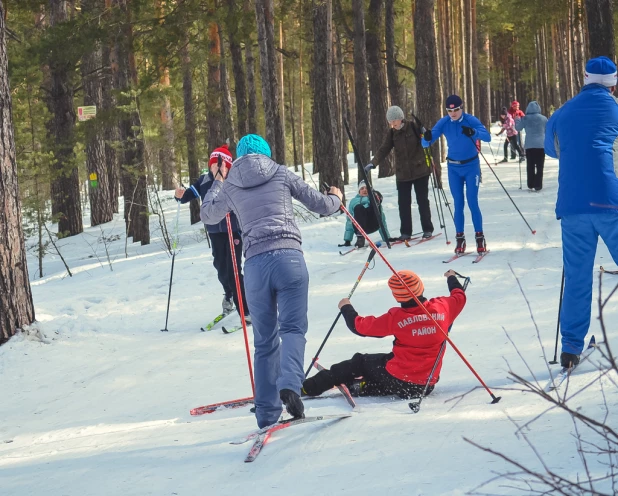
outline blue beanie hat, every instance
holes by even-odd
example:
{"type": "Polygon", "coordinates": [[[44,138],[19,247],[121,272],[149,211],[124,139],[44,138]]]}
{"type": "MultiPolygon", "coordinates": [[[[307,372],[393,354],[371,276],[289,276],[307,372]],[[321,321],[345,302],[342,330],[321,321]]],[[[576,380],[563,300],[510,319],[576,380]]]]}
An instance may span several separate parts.
{"type": "Polygon", "coordinates": [[[616,86],[617,82],[617,71],[616,66],[612,60],[604,56],[593,58],[588,61],[585,68],[585,74],[584,85],[594,83],[602,84],[607,87],[616,86]]]}
{"type": "Polygon", "coordinates": [[[446,108],[449,109],[460,107],[464,104],[461,98],[457,95],[450,95],[446,100],[446,108]]]}
{"type": "Polygon", "coordinates": [[[260,136],[253,134],[249,134],[241,138],[236,148],[237,157],[249,154],[260,154],[268,156],[266,157],[271,157],[271,150],[267,142],[260,136]]]}

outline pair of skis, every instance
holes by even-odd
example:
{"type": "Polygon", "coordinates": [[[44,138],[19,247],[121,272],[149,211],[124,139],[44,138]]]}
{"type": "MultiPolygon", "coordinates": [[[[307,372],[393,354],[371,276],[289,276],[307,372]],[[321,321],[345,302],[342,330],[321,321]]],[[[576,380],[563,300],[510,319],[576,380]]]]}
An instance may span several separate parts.
{"type": "Polygon", "coordinates": [[[233,310],[229,310],[231,311],[225,311],[220,314],[216,317],[204,327],[200,328],[201,331],[204,332],[212,330],[219,322],[229,315],[235,311],[233,310]]]}
{"type": "Polygon", "coordinates": [[[576,368],[589,358],[596,348],[596,341],[593,334],[590,339],[587,347],[580,356],[580,360],[578,364],[571,367],[563,367],[558,374],[550,379],[544,389],[546,392],[557,391],[561,386],[571,375],[576,368]]]}
{"type": "MultiPolygon", "coordinates": [[[[456,254],[446,260],[443,260],[443,263],[450,263],[456,260],[472,253],[474,252],[465,252],[462,254],[456,254]]],[[[490,253],[490,249],[485,251],[481,253],[478,253],[474,260],[471,262],[474,264],[478,263],[483,260],[485,256],[489,253],[490,253]]]]}

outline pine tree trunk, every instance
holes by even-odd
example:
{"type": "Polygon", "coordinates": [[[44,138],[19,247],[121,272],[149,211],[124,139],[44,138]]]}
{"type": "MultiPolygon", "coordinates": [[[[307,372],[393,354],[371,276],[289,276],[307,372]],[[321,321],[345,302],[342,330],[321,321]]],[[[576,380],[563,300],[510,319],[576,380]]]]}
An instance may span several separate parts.
{"type": "MultiPolygon", "coordinates": [[[[62,54],[58,52],[59,48],[55,47],[49,51],[49,63],[51,87],[47,99],[47,105],[52,116],[48,124],[48,132],[54,144],[54,156],[52,194],[52,203],[55,204],[54,210],[58,215],[58,236],[72,236],[83,232],[81,203],[78,170],[75,162],[76,158],[74,153],[75,137],[74,133],[75,119],[73,85],[70,78],[76,67],[65,60],[62,54]]],[[[52,28],[66,22],[70,19],[69,6],[66,0],[50,0],[50,24],[52,28]]]]}
{"type": "Polygon", "coordinates": [[[490,59],[491,55],[490,48],[489,35],[480,31],[477,33],[478,47],[483,54],[482,59],[482,72],[478,75],[479,83],[479,89],[478,93],[479,97],[479,115],[477,116],[486,127],[488,129],[490,129],[491,121],[491,108],[490,59]]]}
{"type": "Polygon", "coordinates": [[[223,135],[221,127],[222,116],[221,103],[221,73],[220,69],[221,51],[220,40],[217,23],[211,22],[208,27],[209,50],[208,63],[208,87],[207,100],[208,104],[207,111],[208,141],[209,152],[218,147],[223,143],[223,135]]]}
{"type": "Polygon", "coordinates": [[[607,56],[612,60],[615,60],[615,46],[613,16],[613,7],[612,0],[585,0],[586,12],[588,23],[589,47],[589,57],[607,56]]]}
{"type": "Polygon", "coordinates": [[[234,127],[233,120],[232,102],[231,99],[228,74],[224,46],[224,41],[219,27],[221,54],[220,68],[221,82],[221,103],[222,113],[223,135],[224,141],[228,142],[231,150],[234,156],[235,154],[237,139],[234,127]]]}
{"type": "MultiPolygon", "coordinates": [[[[355,143],[360,155],[360,159],[367,162],[370,160],[369,151],[369,115],[368,108],[369,100],[367,80],[367,65],[364,6],[363,0],[352,0],[354,21],[354,56],[355,96],[356,132],[355,143]]],[[[367,164],[357,163],[359,169],[358,180],[362,177],[362,172],[359,170],[367,164]]]]}
{"type": "MultiPolygon", "coordinates": [[[[311,85],[313,89],[313,102],[333,102],[332,88],[332,7],[331,0],[315,0],[313,4],[313,69],[311,75],[311,85]]],[[[341,165],[333,151],[335,147],[335,133],[333,127],[332,108],[329,104],[313,105],[312,113],[313,131],[313,151],[314,173],[316,169],[320,171],[319,180],[320,184],[325,182],[332,186],[342,187],[341,170],[341,165]]]]}
{"type": "Polygon", "coordinates": [[[277,163],[285,164],[285,141],[283,124],[281,120],[280,105],[280,93],[274,41],[274,11],[273,0],[255,0],[256,19],[258,32],[258,42],[260,50],[260,70],[262,93],[265,116],[266,132],[266,141],[270,144],[274,159],[277,163]]]}
{"type": "MultiPolygon", "coordinates": [[[[101,83],[102,91],[102,108],[104,116],[105,158],[107,179],[110,191],[109,195],[113,213],[119,213],[119,173],[118,158],[115,146],[118,141],[118,128],[116,124],[111,123],[111,115],[116,106],[116,100],[112,90],[113,89],[112,72],[112,49],[105,43],[102,48],[103,79],[101,83]]],[[[107,4],[106,0],[106,7],[110,7],[107,4]]]]}
{"type": "Polygon", "coordinates": [[[304,119],[304,90],[303,67],[303,7],[302,0],[300,1],[299,16],[299,30],[301,35],[299,38],[299,95],[300,99],[299,108],[299,122],[300,144],[300,158],[301,172],[303,180],[306,180],[305,163],[305,148],[304,119]]]}
{"type": "Polygon", "coordinates": [[[339,123],[339,134],[341,154],[343,170],[343,181],[345,185],[349,184],[348,153],[348,142],[343,123],[344,118],[347,122],[351,122],[350,107],[348,96],[349,92],[346,84],[345,75],[345,62],[341,42],[341,36],[337,35],[336,57],[338,89],[340,112],[339,123]]]}
{"type": "Polygon", "coordinates": [[[239,21],[239,12],[240,7],[235,0],[227,0],[228,13],[225,22],[226,29],[229,40],[229,46],[231,58],[232,71],[234,79],[234,90],[236,103],[237,125],[239,137],[246,135],[248,131],[247,94],[245,74],[243,67],[243,63],[242,50],[240,44],[239,21]]]}
{"type": "Polygon", "coordinates": [[[257,102],[255,80],[255,61],[251,44],[251,40],[247,40],[245,48],[245,60],[247,80],[248,113],[248,127],[247,132],[253,134],[258,134],[257,121],[257,102]]]}
{"type": "MultiPolygon", "coordinates": [[[[367,59],[369,74],[370,116],[371,151],[374,155],[381,144],[385,131],[386,112],[387,108],[386,100],[387,94],[385,71],[381,55],[381,35],[380,28],[382,19],[384,0],[370,0],[369,6],[366,37],[367,51],[367,59]]],[[[390,154],[379,166],[378,177],[387,177],[394,174],[394,166],[390,154]]]]}
{"type": "MultiPolygon", "coordinates": [[[[86,166],[91,185],[89,197],[91,213],[91,225],[94,226],[111,221],[113,217],[113,206],[110,196],[109,177],[105,151],[105,128],[101,124],[99,118],[85,123],[86,135],[86,166]],[[93,177],[95,182],[91,182],[93,177]]],[[[82,62],[82,84],[84,88],[84,106],[96,106],[98,114],[103,106],[102,79],[100,75],[100,71],[102,64],[102,50],[98,43],[94,50],[83,57],[82,62]]],[[[104,0],[81,0],[81,14],[88,20],[101,14],[104,8],[104,0]]]]}
{"type": "Polygon", "coordinates": [[[29,280],[21,213],[19,189],[18,184],[11,97],[8,76],[8,60],[5,31],[5,10],[2,0],[0,0],[0,169],[0,210],[2,214],[2,222],[0,222],[0,344],[4,343],[20,329],[34,321],[35,315],[29,280]]]}
{"type": "Polygon", "coordinates": [[[395,27],[394,0],[385,0],[385,34],[386,56],[386,64],[390,101],[390,105],[403,106],[402,89],[398,78],[395,60],[395,27]]]}
{"type": "MultiPolygon", "coordinates": [[[[435,5],[435,0],[416,1],[414,15],[415,28],[414,35],[416,66],[415,72],[417,85],[418,117],[428,129],[434,125],[440,117],[440,110],[441,92],[439,81],[434,15],[435,5]]],[[[434,160],[439,161],[439,154],[437,147],[433,148],[434,160]]]]}
{"type": "MultiPolygon", "coordinates": [[[[193,86],[192,81],[193,73],[190,52],[189,38],[186,35],[181,52],[181,59],[183,78],[183,95],[185,119],[185,134],[187,145],[187,152],[189,175],[189,179],[191,184],[199,178],[200,174],[197,150],[196,123],[195,108],[193,97],[193,86]]],[[[200,222],[200,199],[196,198],[190,202],[190,220],[192,225],[200,222]]]]}
{"type": "Polygon", "coordinates": [[[472,90],[472,98],[475,115],[480,111],[480,97],[479,92],[480,88],[478,54],[479,55],[477,24],[477,0],[470,0],[470,33],[469,42],[471,54],[471,75],[470,82],[472,90]]]}

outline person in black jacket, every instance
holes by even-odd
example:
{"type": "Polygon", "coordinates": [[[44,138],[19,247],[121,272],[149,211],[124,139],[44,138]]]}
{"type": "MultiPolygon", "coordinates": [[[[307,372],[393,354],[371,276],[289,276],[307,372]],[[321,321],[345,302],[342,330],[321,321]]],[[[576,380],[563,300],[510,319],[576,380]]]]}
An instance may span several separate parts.
{"type": "MultiPolygon", "coordinates": [[[[234,304],[239,312],[239,306],[233,264],[229,243],[227,223],[225,219],[216,224],[205,226],[212,244],[213,265],[216,269],[218,278],[224,290],[225,294],[222,304],[223,313],[228,313],[234,311],[234,304]]],[[[187,189],[177,188],[175,194],[176,200],[183,204],[197,198],[203,200],[213,183],[214,177],[209,170],[205,170],[201,176],[187,189]]],[[[244,285],[244,278],[241,271],[242,243],[239,225],[235,215],[231,211],[230,218],[234,240],[236,261],[239,273],[239,277],[246,323],[251,324],[248,305],[246,301],[244,285]]],[[[232,166],[232,156],[226,144],[214,150],[210,156],[209,163],[209,168],[221,158],[228,169],[232,166]]]]}

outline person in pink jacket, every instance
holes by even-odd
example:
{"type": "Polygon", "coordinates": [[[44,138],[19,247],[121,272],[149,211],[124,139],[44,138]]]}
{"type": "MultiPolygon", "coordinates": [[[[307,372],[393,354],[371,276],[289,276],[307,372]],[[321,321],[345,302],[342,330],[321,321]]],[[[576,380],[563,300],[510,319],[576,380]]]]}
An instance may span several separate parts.
{"type": "Polygon", "coordinates": [[[504,159],[499,163],[504,163],[508,162],[508,150],[509,144],[519,153],[519,161],[522,162],[525,160],[525,155],[517,140],[518,132],[515,128],[515,122],[513,118],[509,113],[505,107],[503,107],[500,116],[502,130],[496,135],[499,136],[506,131],[506,138],[504,145],[504,159]]]}

